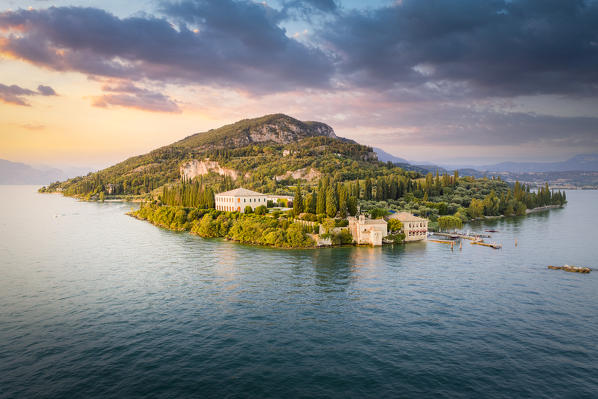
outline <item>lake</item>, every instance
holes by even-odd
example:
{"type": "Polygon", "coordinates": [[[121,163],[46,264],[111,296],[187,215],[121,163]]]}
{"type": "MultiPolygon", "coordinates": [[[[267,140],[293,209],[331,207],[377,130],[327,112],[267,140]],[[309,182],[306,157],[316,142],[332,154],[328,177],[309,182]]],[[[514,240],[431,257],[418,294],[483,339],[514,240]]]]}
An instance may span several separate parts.
{"type": "Polygon", "coordinates": [[[598,268],[598,191],[568,191],[566,208],[465,226],[473,230],[496,229],[492,239],[504,245],[500,251],[463,242],[463,250],[432,242],[380,248],[353,247],[311,250],[283,250],[253,247],[168,231],[124,215],[135,204],[82,202],[56,195],[41,195],[32,186],[0,186],[0,398],[215,397],[345,397],[550,398],[595,398],[598,391],[598,269],[588,275],[548,270],[547,265],[573,264],[598,268]]]}

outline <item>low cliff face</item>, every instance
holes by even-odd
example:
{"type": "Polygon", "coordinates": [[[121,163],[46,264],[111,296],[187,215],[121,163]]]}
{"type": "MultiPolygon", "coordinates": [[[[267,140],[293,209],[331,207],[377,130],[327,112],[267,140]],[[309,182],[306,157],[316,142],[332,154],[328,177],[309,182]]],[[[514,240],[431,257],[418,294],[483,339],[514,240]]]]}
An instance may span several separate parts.
{"type": "Polygon", "coordinates": [[[222,176],[230,176],[234,180],[241,174],[233,169],[223,168],[215,161],[205,160],[192,160],[184,163],[180,168],[180,175],[183,180],[190,180],[198,176],[205,175],[211,172],[217,173],[222,176]]]}

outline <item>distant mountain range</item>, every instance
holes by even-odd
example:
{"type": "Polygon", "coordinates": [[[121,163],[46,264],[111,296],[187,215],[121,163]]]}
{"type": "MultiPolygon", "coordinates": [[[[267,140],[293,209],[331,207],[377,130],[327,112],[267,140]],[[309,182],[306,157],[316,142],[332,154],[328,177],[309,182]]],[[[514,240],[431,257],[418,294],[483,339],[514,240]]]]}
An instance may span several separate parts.
{"type": "Polygon", "coordinates": [[[6,160],[0,159],[0,184],[5,185],[44,185],[71,177],[87,173],[90,170],[86,168],[70,168],[66,170],[50,167],[33,167],[23,163],[13,162],[6,160]]]}
{"type": "Polygon", "coordinates": [[[410,164],[410,162],[403,158],[401,158],[386,152],[383,150],[379,148],[373,147],[373,149],[376,153],[379,161],[386,162],[390,161],[390,162],[398,164],[410,164]]]}
{"type": "Polygon", "coordinates": [[[504,162],[491,165],[484,165],[475,167],[475,169],[488,171],[522,173],[543,172],[555,172],[578,171],[598,171],[598,154],[579,154],[565,161],[557,162],[504,162]]]}
{"type": "Polygon", "coordinates": [[[378,148],[373,148],[380,160],[385,162],[390,161],[409,170],[417,170],[424,173],[437,171],[440,173],[458,171],[461,176],[472,176],[476,178],[487,176],[500,176],[503,180],[512,182],[517,181],[524,182],[533,186],[542,185],[547,182],[551,187],[568,188],[579,188],[594,189],[598,188],[598,154],[583,154],[577,155],[565,161],[557,162],[505,162],[488,165],[447,165],[441,166],[430,163],[419,163],[415,165],[404,159],[388,153],[378,148]]]}
{"type": "Polygon", "coordinates": [[[467,171],[472,170],[480,173],[487,172],[535,173],[536,172],[558,172],[581,171],[585,172],[598,171],[598,154],[579,154],[564,161],[556,162],[503,162],[494,164],[482,165],[440,165],[429,162],[412,162],[405,159],[386,152],[379,148],[373,148],[377,154],[379,160],[385,162],[389,161],[398,164],[408,164],[433,171],[437,170],[442,171],[462,170],[467,171]]]}

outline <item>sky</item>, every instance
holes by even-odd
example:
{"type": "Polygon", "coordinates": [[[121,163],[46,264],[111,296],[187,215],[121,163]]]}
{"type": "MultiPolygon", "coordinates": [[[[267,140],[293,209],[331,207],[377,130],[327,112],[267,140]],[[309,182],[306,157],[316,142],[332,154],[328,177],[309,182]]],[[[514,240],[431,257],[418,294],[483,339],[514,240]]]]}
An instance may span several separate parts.
{"type": "Polygon", "coordinates": [[[486,164],[503,161],[560,161],[576,154],[598,152],[598,0],[398,0],[388,1],[294,0],[258,1],[228,0],[85,0],[0,0],[0,158],[33,164],[101,168],[191,135],[242,119],[281,112],[302,120],[315,120],[329,124],[337,134],[414,161],[427,161],[448,164],[486,164]]]}

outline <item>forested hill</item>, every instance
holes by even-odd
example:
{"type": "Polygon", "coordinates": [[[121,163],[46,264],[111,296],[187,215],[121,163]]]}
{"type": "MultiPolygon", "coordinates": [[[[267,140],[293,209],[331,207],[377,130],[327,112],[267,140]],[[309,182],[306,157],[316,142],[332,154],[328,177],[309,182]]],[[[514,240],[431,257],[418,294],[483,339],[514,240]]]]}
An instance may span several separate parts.
{"type": "Polygon", "coordinates": [[[215,189],[243,186],[260,190],[274,192],[283,190],[289,183],[297,180],[314,181],[323,174],[337,175],[338,181],[389,174],[389,169],[400,169],[378,162],[376,155],[371,148],[347,139],[337,137],[331,127],[321,122],[300,121],[284,114],[273,114],[253,119],[247,119],[209,131],[192,135],[170,145],[162,147],[143,155],[133,157],[101,171],[50,185],[41,191],[60,191],[67,195],[89,197],[103,195],[141,195],[148,194],[164,185],[178,182],[182,179],[193,179],[201,176],[203,183],[219,185],[215,189]]]}

